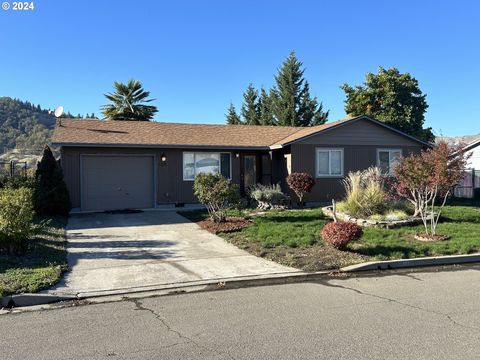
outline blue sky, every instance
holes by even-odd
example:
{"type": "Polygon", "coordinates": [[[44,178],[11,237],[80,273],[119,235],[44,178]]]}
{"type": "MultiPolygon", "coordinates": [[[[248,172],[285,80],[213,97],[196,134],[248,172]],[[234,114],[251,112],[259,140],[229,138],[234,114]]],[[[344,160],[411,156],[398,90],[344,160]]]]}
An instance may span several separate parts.
{"type": "Polygon", "coordinates": [[[164,1],[34,0],[35,10],[20,12],[0,10],[0,95],[21,98],[51,109],[60,104],[73,113],[100,113],[99,108],[105,101],[103,93],[110,91],[115,80],[139,79],[155,98],[159,111],[157,121],[208,123],[223,123],[226,110],[230,102],[240,107],[243,91],[250,82],[257,86],[271,87],[276,69],[292,49],[306,67],[305,75],[311,86],[311,92],[319,98],[330,111],[330,121],[344,117],[344,93],[339,87],[343,82],[353,85],[362,83],[366,72],[375,72],[379,66],[397,67],[403,72],[409,72],[418,79],[430,106],[426,115],[428,126],[432,126],[437,134],[458,135],[480,133],[480,68],[479,64],[480,52],[480,1],[327,1],[226,1],[164,1]]]}

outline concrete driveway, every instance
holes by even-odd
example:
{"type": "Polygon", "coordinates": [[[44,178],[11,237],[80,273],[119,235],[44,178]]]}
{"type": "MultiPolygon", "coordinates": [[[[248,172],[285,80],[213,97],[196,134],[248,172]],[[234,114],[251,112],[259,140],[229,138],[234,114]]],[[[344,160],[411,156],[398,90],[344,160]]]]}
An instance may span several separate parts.
{"type": "Polygon", "coordinates": [[[74,215],[70,218],[67,228],[69,270],[59,284],[47,291],[51,293],[89,295],[137,290],[146,290],[156,287],[182,285],[209,280],[294,272],[298,270],[280,265],[251,255],[226,242],[221,238],[206,231],[173,211],[147,211],[142,213],[128,214],[106,214],[102,213],[74,215]]]}

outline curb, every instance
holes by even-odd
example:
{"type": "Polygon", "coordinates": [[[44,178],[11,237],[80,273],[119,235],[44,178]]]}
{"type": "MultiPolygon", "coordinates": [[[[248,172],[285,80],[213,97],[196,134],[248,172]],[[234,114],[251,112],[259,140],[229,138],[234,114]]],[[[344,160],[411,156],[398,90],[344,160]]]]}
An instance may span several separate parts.
{"type": "Polygon", "coordinates": [[[24,307],[28,307],[30,306],[48,304],[63,301],[74,300],[78,298],[76,296],[66,295],[37,294],[30,294],[18,294],[6,296],[0,298],[0,308],[24,307]]]}
{"type": "Polygon", "coordinates": [[[356,272],[380,270],[398,269],[405,268],[425,267],[429,266],[450,265],[470,263],[480,262],[480,254],[459,255],[454,255],[431,257],[408,259],[404,259],[384,261],[376,261],[363,263],[344,267],[339,270],[342,272],[356,272]]]}
{"type": "Polygon", "coordinates": [[[480,254],[472,254],[468,255],[457,255],[384,261],[377,261],[348,266],[335,270],[306,273],[301,271],[295,272],[227,278],[220,278],[193,282],[165,284],[154,286],[149,286],[134,288],[128,288],[116,290],[107,290],[88,293],[70,294],[22,294],[7,296],[0,298],[0,307],[9,308],[14,307],[13,309],[0,311],[0,315],[6,313],[43,310],[69,306],[75,304],[72,300],[93,304],[113,302],[139,298],[174,295],[218,290],[235,289],[258,286],[277,285],[310,281],[325,277],[346,276],[359,272],[400,269],[422,267],[460,264],[480,262],[480,254]]]}

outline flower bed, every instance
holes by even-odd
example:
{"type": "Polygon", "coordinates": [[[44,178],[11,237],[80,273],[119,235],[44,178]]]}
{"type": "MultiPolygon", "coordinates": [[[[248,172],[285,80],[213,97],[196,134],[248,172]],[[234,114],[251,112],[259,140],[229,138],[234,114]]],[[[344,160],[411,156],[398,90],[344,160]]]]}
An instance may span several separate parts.
{"type": "MultiPolygon", "coordinates": [[[[357,218],[341,212],[336,211],[336,215],[339,220],[347,221],[355,223],[362,227],[385,228],[387,229],[392,228],[396,228],[404,226],[416,225],[422,223],[422,220],[419,218],[411,218],[403,220],[376,220],[357,218]]],[[[325,215],[333,219],[333,206],[327,206],[322,208],[325,215]]]]}

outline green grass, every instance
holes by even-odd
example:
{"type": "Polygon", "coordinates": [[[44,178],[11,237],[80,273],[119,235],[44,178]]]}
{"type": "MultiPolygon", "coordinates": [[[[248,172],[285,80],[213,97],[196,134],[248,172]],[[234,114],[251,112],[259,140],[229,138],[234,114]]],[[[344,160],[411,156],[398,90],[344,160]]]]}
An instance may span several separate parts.
{"type": "Polygon", "coordinates": [[[446,206],[443,211],[441,223],[438,226],[437,233],[451,236],[450,240],[428,243],[419,242],[413,239],[415,232],[423,232],[423,225],[412,227],[404,227],[396,229],[365,229],[363,239],[355,244],[351,245],[352,250],[379,259],[396,259],[429,256],[461,254],[466,254],[480,251],[480,208],[471,206],[446,206]]]}
{"type": "Polygon", "coordinates": [[[64,229],[66,222],[66,218],[55,218],[50,220],[49,226],[45,229],[44,233],[36,238],[31,240],[28,252],[21,256],[0,255],[0,296],[26,292],[30,293],[39,291],[56,283],[67,266],[66,260],[65,237],[65,233],[64,229]]]}
{"type": "MultiPolygon", "coordinates": [[[[230,234],[219,234],[229,241],[256,254],[263,253],[262,248],[268,252],[268,256],[276,261],[282,262],[281,257],[288,252],[292,256],[291,250],[298,254],[298,258],[311,256],[316,258],[301,260],[304,262],[315,263],[315,269],[331,268],[334,263],[332,257],[342,258],[343,264],[353,263],[368,260],[383,260],[443,255],[464,254],[480,252],[480,208],[466,204],[446,206],[443,211],[441,222],[438,226],[438,233],[451,236],[449,240],[429,243],[421,242],[414,239],[415,233],[423,231],[423,225],[388,229],[364,228],[364,234],[361,240],[350,244],[347,252],[333,252],[324,245],[320,238],[320,232],[323,226],[330,220],[325,218],[321,209],[303,210],[272,211],[260,216],[252,216],[253,224],[238,232],[230,234]]],[[[206,214],[203,211],[181,214],[192,220],[196,221],[206,214]]]]}

